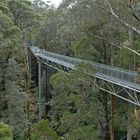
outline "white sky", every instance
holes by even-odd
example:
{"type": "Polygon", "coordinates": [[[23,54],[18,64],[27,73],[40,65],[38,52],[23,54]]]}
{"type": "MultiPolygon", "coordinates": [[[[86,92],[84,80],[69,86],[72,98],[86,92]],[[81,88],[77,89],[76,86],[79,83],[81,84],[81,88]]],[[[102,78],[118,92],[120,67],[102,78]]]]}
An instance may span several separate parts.
{"type": "MultiPolygon", "coordinates": [[[[57,7],[59,6],[59,4],[63,1],[61,0],[51,0],[52,2],[51,3],[57,7]]],[[[44,2],[49,0],[43,0],[44,2]]]]}

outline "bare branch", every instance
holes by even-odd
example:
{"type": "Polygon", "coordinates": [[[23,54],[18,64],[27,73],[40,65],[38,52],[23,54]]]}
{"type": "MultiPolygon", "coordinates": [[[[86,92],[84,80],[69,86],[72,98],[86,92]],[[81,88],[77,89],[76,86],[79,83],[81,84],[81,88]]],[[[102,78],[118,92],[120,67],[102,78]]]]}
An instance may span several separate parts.
{"type": "Polygon", "coordinates": [[[130,51],[139,56],[140,56],[140,53],[139,53],[136,51],[124,45],[125,46],[121,46],[124,48],[130,51]]]}
{"type": "Polygon", "coordinates": [[[140,21],[140,19],[135,13],[133,9],[134,9],[134,6],[132,1],[130,0],[128,7],[130,8],[132,15],[137,21],[140,21]]]}
{"type": "Polygon", "coordinates": [[[125,21],[115,13],[111,5],[108,0],[105,0],[110,10],[110,12],[116,19],[117,20],[121,23],[127,28],[128,28],[140,35],[140,30],[135,27],[131,25],[125,21]]]}
{"type": "MultiPolygon", "coordinates": [[[[126,47],[128,46],[124,44],[120,46],[111,42],[109,42],[110,44],[111,45],[115,47],[117,47],[121,49],[122,48],[126,49],[132,52],[138,56],[140,56],[140,53],[139,53],[135,50],[129,47],[126,47]]],[[[96,38],[101,39],[107,41],[109,40],[104,37],[98,36],[93,34],[89,34],[96,38]]]]}

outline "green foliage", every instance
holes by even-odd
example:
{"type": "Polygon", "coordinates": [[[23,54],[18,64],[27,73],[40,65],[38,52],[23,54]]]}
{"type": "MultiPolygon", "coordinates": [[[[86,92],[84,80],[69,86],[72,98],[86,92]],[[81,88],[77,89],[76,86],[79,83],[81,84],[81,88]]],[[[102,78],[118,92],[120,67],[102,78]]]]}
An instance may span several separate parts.
{"type": "Polygon", "coordinates": [[[21,35],[21,30],[16,26],[12,26],[5,31],[5,37],[7,37],[17,35],[17,37],[21,35]]]}
{"type": "MultiPolygon", "coordinates": [[[[24,49],[21,47],[25,46],[24,42],[26,42],[24,36],[26,36],[26,34],[24,33],[30,32],[31,28],[34,24],[32,19],[36,19],[36,14],[34,14],[33,10],[31,7],[31,2],[29,5],[29,1],[3,0],[1,0],[0,3],[0,94],[0,121],[4,122],[5,124],[9,124],[13,129],[13,138],[16,140],[22,140],[27,136],[24,136],[27,131],[27,127],[29,123],[27,119],[26,108],[27,95],[25,90],[26,86],[25,79],[26,79],[25,75],[25,71],[26,67],[22,64],[27,60],[23,60],[27,56],[22,56],[25,55],[24,49]],[[24,28],[26,27],[26,32],[24,28]]],[[[2,140],[11,140],[7,138],[2,140]]]]}
{"type": "MultiPolygon", "coordinates": [[[[125,44],[129,40],[128,34],[128,30],[126,29],[112,17],[105,12],[102,8],[108,9],[108,7],[104,1],[94,1],[88,0],[74,1],[76,0],[69,1],[65,0],[59,8],[59,9],[50,12],[53,12],[45,17],[44,13],[45,24],[42,25],[42,31],[39,37],[42,36],[40,42],[42,47],[55,52],[93,61],[100,62],[106,64],[127,68],[132,70],[136,69],[138,72],[139,68],[139,57],[135,55],[130,51],[122,47],[125,45],[139,52],[139,40],[136,34],[134,32],[134,40],[133,45],[125,44]],[[60,14],[56,14],[57,11],[60,14]],[[55,20],[53,19],[55,16],[55,20]],[[52,30],[52,26],[54,27],[52,30]]],[[[131,109],[125,109],[129,106],[125,104],[126,103],[117,106],[116,114],[116,118],[114,120],[110,115],[111,104],[110,97],[106,93],[102,91],[98,91],[94,86],[94,84],[99,84],[99,86],[106,88],[103,82],[97,80],[97,82],[89,76],[85,75],[85,73],[95,74],[96,69],[91,69],[90,64],[81,63],[83,64],[76,66],[77,70],[76,72],[70,71],[68,76],[63,73],[57,73],[51,76],[50,82],[53,87],[53,91],[51,93],[52,97],[50,100],[49,104],[51,108],[48,117],[50,117],[50,124],[56,131],[61,138],[62,139],[88,139],[89,136],[84,137],[83,133],[81,131],[87,126],[86,129],[90,131],[90,128],[93,128],[95,139],[97,135],[102,139],[107,139],[109,132],[107,132],[107,128],[109,131],[111,122],[114,122],[116,128],[117,128],[116,132],[120,139],[121,139],[122,135],[126,133],[128,127],[132,127],[127,123],[128,119],[127,116],[131,115],[131,109]],[[89,110],[89,106],[93,106],[91,114],[90,110],[87,114],[87,110],[89,110]],[[92,104],[88,103],[92,101],[92,104]],[[97,112],[94,114],[93,112],[97,112]],[[89,95],[90,99],[88,97],[89,95]]],[[[139,23],[133,19],[131,11],[126,4],[126,0],[122,1],[120,0],[116,2],[110,0],[111,5],[117,14],[121,17],[125,17],[126,21],[134,25],[138,25],[139,23]]],[[[132,4],[136,5],[137,1],[132,4]]],[[[121,103],[117,100],[117,104],[121,103]]]]}
{"type": "Polygon", "coordinates": [[[13,140],[12,135],[12,127],[4,124],[2,123],[0,123],[0,140],[13,140]]]}
{"type": "Polygon", "coordinates": [[[0,9],[0,22],[1,30],[4,29],[6,29],[13,25],[13,22],[11,18],[5,14],[2,13],[0,9]]]}
{"type": "Polygon", "coordinates": [[[32,140],[46,140],[44,139],[51,140],[57,140],[57,135],[54,130],[49,127],[48,120],[44,120],[40,122],[34,126],[34,129],[32,133],[33,133],[32,136],[32,140]]]}
{"type": "Polygon", "coordinates": [[[94,61],[98,61],[99,59],[99,52],[96,50],[95,45],[96,45],[94,40],[90,36],[87,36],[83,37],[74,44],[73,47],[72,46],[74,53],[75,51],[75,56],[80,58],[94,61]]]}
{"type": "Polygon", "coordinates": [[[24,133],[27,127],[27,122],[25,114],[23,109],[24,107],[26,96],[24,92],[20,91],[20,87],[17,82],[17,76],[21,77],[19,76],[21,75],[19,71],[16,70],[19,70],[17,62],[13,59],[9,59],[8,64],[5,70],[6,71],[5,75],[6,75],[5,83],[6,81],[5,88],[5,96],[3,97],[4,99],[7,103],[7,107],[6,109],[2,111],[2,116],[1,120],[10,125],[13,126],[13,134],[14,138],[18,140],[18,139],[22,139],[24,135],[24,133]]]}
{"type": "Polygon", "coordinates": [[[79,127],[79,128],[72,130],[73,131],[69,133],[71,134],[68,134],[65,136],[67,140],[77,140],[75,139],[86,140],[84,139],[89,140],[94,139],[95,140],[99,140],[99,138],[98,138],[96,133],[92,125],[90,127],[89,125],[87,126],[79,127]]]}
{"type": "MultiPolygon", "coordinates": [[[[35,105],[35,99],[31,95],[29,87],[26,60],[27,55],[24,49],[26,49],[26,44],[34,44],[51,51],[88,60],[99,62],[106,64],[122,67],[140,72],[139,57],[124,47],[128,47],[140,53],[140,45],[139,36],[133,33],[133,42],[130,46],[129,40],[128,29],[126,29],[104,10],[109,8],[105,1],[101,0],[96,1],[92,0],[64,0],[58,9],[47,5],[49,2],[45,3],[40,0],[36,0],[33,3],[28,0],[0,0],[0,120],[6,124],[12,125],[13,131],[14,140],[30,139],[30,130],[28,126],[31,125],[27,119],[31,118],[32,122],[37,121],[29,114],[35,114],[37,119],[37,109],[33,107],[27,109],[26,102],[28,99],[35,105]]],[[[35,125],[31,135],[33,140],[56,139],[77,140],[75,139],[86,140],[92,140],[107,139],[112,121],[116,128],[116,135],[120,136],[115,139],[121,139],[122,135],[128,131],[127,128],[131,128],[134,137],[139,139],[139,110],[136,115],[133,111],[133,107],[116,99],[116,106],[115,118],[112,119],[111,112],[111,105],[110,96],[104,92],[97,89],[95,85],[99,84],[99,86],[106,88],[105,84],[98,80],[91,78],[90,74],[93,74],[99,70],[92,68],[90,61],[89,63],[81,63],[77,65],[75,71],[68,71],[68,75],[59,72],[54,74],[53,73],[52,69],[48,69],[48,73],[47,77],[52,77],[46,81],[48,81],[48,85],[51,84],[49,88],[53,91],[48,91],[47,99],[49,102],[47,103],[48,115],[49,120],[43,121],[35,125]],[[131,123],[127,124],[130,118],[131,123]]],[[[127,22],[134,26],[138,27],[140,14],[139,5],[139,0],[132,1],[129,4],[127,0],[119,0],[117,1],[109,0],[110,3],[115,12],[127,22]]],[[[10,137],[13,135],[10,127],[0,124],[0,136],[1,133],[10,137]]],[[[43,87],[45,84],[45,76],[43,75],[42,83],[43,95],[44,97],[45,89],[43,87]]],[[[140,81],[139,75],[136,82],[140,81]]],[[[46,103],[44,103],[42,108],[45,108],[46,103]]],[[[113,89],[118,90],[114,86],[113,89]]],[[[7,137],[5,140],[10,140],[7,137]]],[[[42,100],[45,102],[45,98],[42,100]]]]}
{"type": "Polygon", "coordinates": [[[4,14],[8,14],[9,12],[9,11],[8,7],[6,7],[0,4],[0,10],[3,11],[4,14]]]}
{"type": "MultiPolygon", "coordinates": [[[[118,59],[122,67],[129,69],[134,70],[135,67],[135,69],[139,68],[139,55],[138,57],[135,53],[131,53],[133,52],[127,49],[122,47],[118,53],[118,59]]],[[[133,44],[133,45],[130,46],[128,41],[124,42],[123,45],[131,48],[132,49],[137,50],[137,52],[140,52],[139,47],[139,43],[140,43],[137,39],[133,44]]]]}
{"type": "MultiPolygon", "coordinates": [[[[62,73],[58,73],[52,76],[51,78],[51,82],[56,92],[54,92],[53,97],[53,98],[50,102],[50,104],[52,108],[50,112],[51,124],[57,131],[57,132],[62,138],[69,139],[89,139],[93,138],[98,140],[100,134],[97,131],[101,129],[93,122],[98,122],[96,117],[99,116],[93,112],[96,112],[95,103],[98,107],[99,103],[101,105],[96,97],[96,93],[99,91],[93,86],[91,86],[92,81],[95,81],[85,74],[78,71],[74,72],[70,72],[70,75],[68,76],[62,73]],[[92,136],[88,134],[92,132],[92,136]]],[[[103,113],[103,107],[99,108],[101,109],[103,113]]],[[[101,120],[101,115],[100,118],[101,120]]]]}

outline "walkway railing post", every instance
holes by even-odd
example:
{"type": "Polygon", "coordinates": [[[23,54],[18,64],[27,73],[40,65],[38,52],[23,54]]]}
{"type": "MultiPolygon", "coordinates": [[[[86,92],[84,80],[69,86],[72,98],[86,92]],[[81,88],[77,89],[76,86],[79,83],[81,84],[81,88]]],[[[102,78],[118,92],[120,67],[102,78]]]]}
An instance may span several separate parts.
{"type": "Polygon", "coordinates": [[[42,109],[41,105],[42,107],[41,100],[41,91],[42,93],[41,88],[41,65],[42,65],[40,61],[38,61],[38,99],[39,111],[39,115],[38,113],[39,117],[39,121],[41,121],[42,117],[42,110],[41,107],[42,109]]]}

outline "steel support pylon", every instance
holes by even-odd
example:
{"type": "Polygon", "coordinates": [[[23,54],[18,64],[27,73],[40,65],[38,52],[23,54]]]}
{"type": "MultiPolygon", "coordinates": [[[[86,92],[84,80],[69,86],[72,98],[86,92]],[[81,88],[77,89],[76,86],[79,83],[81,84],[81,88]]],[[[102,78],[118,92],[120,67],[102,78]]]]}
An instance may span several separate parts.
{"type": "Polygon", "coordinates": [[[42,73],[41,68],[42,65],[40,61],[38,61],[38,104],[39,112],[38,117],[39,115],[39,121],[41,121],[42,117],[42,113],[41,100],[41,96],[42,92],[41,87],[41,71],[42,73]]]}

